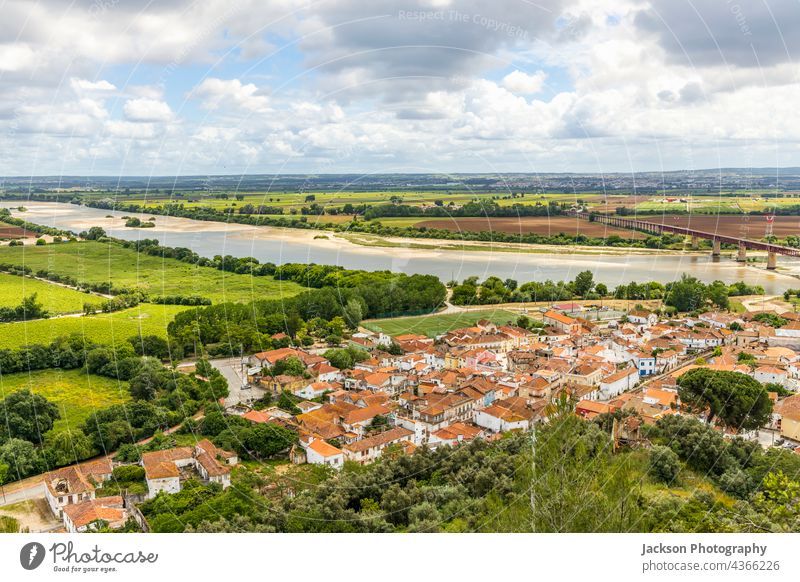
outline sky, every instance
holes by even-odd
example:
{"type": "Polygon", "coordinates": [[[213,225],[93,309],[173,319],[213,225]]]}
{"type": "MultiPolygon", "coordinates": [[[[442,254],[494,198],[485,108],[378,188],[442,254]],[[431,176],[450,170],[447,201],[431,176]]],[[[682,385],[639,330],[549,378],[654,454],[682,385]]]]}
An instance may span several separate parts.
{"type": "Polygon", "coordinates": [[[796,0],[235,0],[5,0],[0,7],[0,175],[194,175],[263,173],[570,172],[617,172],[800,165],[800,80],[796,57],[800,55],[800,3],[796,0]]]}

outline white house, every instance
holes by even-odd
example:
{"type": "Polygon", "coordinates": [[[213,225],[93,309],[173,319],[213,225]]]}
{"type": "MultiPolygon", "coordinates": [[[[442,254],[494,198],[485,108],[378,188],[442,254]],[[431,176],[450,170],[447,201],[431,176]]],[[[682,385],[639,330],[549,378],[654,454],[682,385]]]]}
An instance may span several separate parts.
{"type": "Polygon", "coordinates": [[[774,330],[775,337],[792,338],[800,338],[800,321],[792,321],[781,327],[774,330]]]}
{"type": "Polygon", "coordinates": [[[491,406],[475,411],[474,416],[474,423],[479,426],[487,429],[492,432],[497,433],[506,432],[512,430],[528,430],[530,427],[530,418],[527,418],[511,410],[496,404],[491,406]]]}
{"type": "Polygon", "coordinates": [[[310,436],[311,440],[305,447],[307,462],[311,464],[317,464],[330,466],[336,469],[342,469],[344,461],[344,452],[323,440],[310,436]]]}
{"type": "Polygon", "coordinates": [[[639,382],[639,376],[638,369],[634,367],[630,367],[605,377],[601,382],[599,388],[602,398],[607,399],[613,398],[628,390],[632,389],[639,382]]]}
{"type": "Polygon", "coordinates": [[[45,497],[54,515],[59,518],[63,518],[65,506],[76,504],[95,498],[95,487],[112,477],[111,461],[107,459],[102,460],[73,466],[65,467],[45,474],[45,497]]]}
{"type": "Polygon", "coordinates": [[[630,323],[642,326],[651,326],[656,324],[658,320],[658,316],[654,313],[644,310],[633,310],[628,313],[627,318],[630,323]]]}
{"type": "Polygon", "coordinates": [[[785,386],[789,378],[787,371],[777,367],[764,365],[758,367],[754,370],[753,377],[758,381],[765,384],[768,383],[773,383],[785,386]]]}
{"type": "Polygon", "coordinates": [[[344,448],[345,458],[362,464],[373,461],[381,456],[384,449],[393,444],[400,444],[408,441],[413,434],[411,431],[401,427],[396,427],[392,429],[376,435],[345,445],[344,448]]]}
{"type": "Polygon", "coordinates": [[[238,458],[234,453],[218,448],[206,438],[197,443],[195,447],[187,446],[158,451],[143,453],[141,463],[145,470],[145,477],[148,488],[148,498],[154,497],[162,491],[170,494],[179,492],[181,488],[181,469],[193,469],[204,481],[218,483],[224,488],[230,487],[230,466],[238,464],[238,458]]]}
{"type": "Polygon", "coordinates": [[[327,382],[320,381],[318,382],[313,382],[301,388],[294,391],[295,395],[305,399],[310,400],[322,396],[325,392],[333,390],[333,386],[327,382]]]}
{"type": "Polygon", "coordinates": [[[640,352],[634,355],[633,361],[638,370],[640,376],[646,376],[655,374],[657,370],[657,357],[652,355],[640,352]]]}

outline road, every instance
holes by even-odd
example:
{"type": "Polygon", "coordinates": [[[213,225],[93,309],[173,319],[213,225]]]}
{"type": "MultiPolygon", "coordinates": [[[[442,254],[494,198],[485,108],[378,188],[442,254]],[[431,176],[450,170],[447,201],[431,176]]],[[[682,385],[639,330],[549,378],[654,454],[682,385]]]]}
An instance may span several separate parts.
{"type": "Polygon", "coordinates": [[[210,360],[211,365],[219,371],[227,379],[229,390],[229,395],[225,401],[225,406],[228,407],[237,405],[241,403],[249,403],[262,397],[266,392],[263,388],[252,386],[247,386],[243,381],[243,373],[241,363],[241,359],[237,357],[210,360]]]}
{"type": "Polygon", "coordinates": [[[0,494],[0,506],[8,505],[23,501],[36,499],[44,497],[45,493],[45,486],[41,476],[36,476],[36,481],[29,485],[28,487],[6,492],[5,495],[0,494]]]}

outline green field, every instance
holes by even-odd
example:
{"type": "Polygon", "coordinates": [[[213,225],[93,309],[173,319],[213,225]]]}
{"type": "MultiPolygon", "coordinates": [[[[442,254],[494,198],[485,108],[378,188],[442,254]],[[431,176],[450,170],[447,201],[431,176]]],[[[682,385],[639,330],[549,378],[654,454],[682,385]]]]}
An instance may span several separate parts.
{"type": "Polygon", "coordinates": [[[487,319],[497,324],[504,324],[510,321],[515,321],[519,314],[507,310],[499,309],[483,309],[465,312],[446,314],[435,314],[411,317],[404,317],[365,321],[362,325],[368,329],[377,332],[382,332],[393,336],[408,333],[414,333],[434,337],[450,330],[473,325],[480,319],[487,319]]]}
{"type": "MultiPolygon", "coordinates": [[[[172,196],[152,195],[145,198],[140,196],[121,199],[125,203],[132,203],[152,207],[159,206],[169,203],[183,204],[187,208],[209,207],[219,210],[229,208],[235,211],[246,204],[271,206],[282,208],[284,212],[283,216],[289,216],[292,209],[297,210],[311,203],[306,201],[307,196],[314,196],[314,202],[325,207],[340,207],[348,203],[355,205],[366,204],[373,205],[388,204],[394,196],[400,198],[404,204],[417,205],[425,204],[430,205],[439,200],[460,205],[475,199],[494,199],[499,205],[508,205],[516,203],[533,204],[537,202],[546,203],[550,201],[573,202],[578,199],[591,203],[600,203],[604,197],[597,193],[531,193],[519,194],[514,199],[509,196],[512,190],[499,192],[461,191],[382,191],[360,192],[345,191],[339,192],[257,192],[243,193],[243,200],[237,200],[234,193],[229,193],[229,198],[217,198],[197,192],[178,193],[172,196]]],[[[343,221],[351,217],[326,216],[324,220],[343,221]]]]}
{"type": "Polygon", "coordinates": [[[126,402],[130,399],[127,383],[87,373],[81,370],[44,370],[25,373],[2,375],[0,379],[0,394],[4,395],[26,388],[37,394],[42,395],[58,407],[61,417],[55,424],[52,432],[59,432],[64,430],[77,428],[93,411],[113,405],[126,402]]]}
{"type": "Polygon", "coordinates": [[[81,312],[85,303],[92,303],[98,305],[105,300],[101,297],[84,293],[58,285],[26,277],[0,273],[0,307],[15,307],[21,303],[24,297],[36,293],[38,302],[42,303],[47,311],[51,314],[81,312]]]}
{"type": "Polygon", "coordinates": [[[247,301],[266,298],[291,296],[301,292],[304,288],[292,282],[278,281],[270,277],[252,277],[248,275],[228,273],[209,267],[200,267],[173,259],[166,259],[138,253],[114,243],[86,242],[74,242],[41,246],[14,247],[0,246],[0,263],[29,266],[33,271],[46,270],[75,277],[79,281],[90,283],[110,282],[119,287],[138,288],[152,295],[199,295],[209,298],[216,303],[227,301],[247,301]]]}
{"type": "Polygon", "coordinates": [[[166,327],[177,313],[189,308],[185,306],[142,304],[137,307],[109,314],[101,314],[89,316],[56,318],[26,322],[17,322],[0,324],[0,348],[16,348],[29,344],[48,344],[55,338],[76,333],[85,337],[89,341],[100,344],[115,345],[137,335],[157,335],[166,338],[166,327]]]}

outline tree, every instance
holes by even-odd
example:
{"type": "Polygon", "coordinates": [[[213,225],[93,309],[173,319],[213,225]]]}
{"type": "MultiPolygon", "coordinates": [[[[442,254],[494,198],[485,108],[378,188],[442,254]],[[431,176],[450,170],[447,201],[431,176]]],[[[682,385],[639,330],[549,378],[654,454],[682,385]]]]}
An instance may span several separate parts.
{"type": "Polygon", "coordinates": [[[290,393],[286,391],[282,391],[282,392],[278,399],[277,404],[278,407],[294,415],[301,414],[302,411],[296,406],[295,402],[290,393]]]}
{"type": "Polygon", "coordinates": [[[676,308],[680,312],[686,312],[693,311],[699,308],[703,305],[705,298],[705,286],[696,278],[684,273],[679,281],[668,285],[667,294],[665,300],[666,304],[676,308]]]}
{"type": "Polygon", "coordinates": [[[668,447],[661,445],[654,445],[650,452],[650,458],[649,473],[655,478],[668,484],[673,483],[677,477],[680,470],[680,462],[677,454],[668,447]]]}
{"type": "Polygon", "coordinates": [[[527,316],[523,315],[521,315],[517,318],[516,323],[516,325],[524,329],[528,329],[530,325],[530,320],[527,316]]]}
{"type": "Polygon", "coordinates": [[[52,439],[47,449],[47,453],[51,457],[54,464],[58,466],[63,466],[79,462],[91,457],[95,452],[91,440],[83,432],[78,429],[69,429],[57,433],[52,439]]]}
{"type": "Polygon", "coordinates": [[[723,309],[728,309],[730,305],[728,286],[720,281],[715,281],[706,288],[706,293],[707,299],[711,301],[716,306],[723,309]]]}
{"type": "Polygon", "coordinates": [[[344,319],[349,327],[352,329],[356,329],[363,318],[363,311],[362,304],[354,298],[349,300],[344,307],[344,319]]]}
{"type": "Polygon", "coordinates": [[[591,291],[594,285],[593,275],[591,271],[587,270],[578,274],[575,279],[574,284],[575,291],[577,295],[584,297],[591,291]]]}
{"type": "Polygon", "coordinates": [[[106,233],[104,229],[98,226],[94,226],[79,235],[86,240],[97,240],[106,237],[106,233]]]}
{"type": "Polygon", "coordinates": [[[150,366],[146,366],[135,376],[129,381],[129,390],[132,397],[136,400],[150,400],[154,399],[158,391],[163,386],[163,381],[161,371],[150,366]]]}
{"type": "Polygon", "coordinates": [[[700,368],[691,370],[678,379],[680,400],[686,405],[699,412],[707,410],[709,424],[717,417],[725,426],[738,430],[753,430],[766,424],[769,420],[772,410],[772,405],[766,389],[756,379],[741,373],[700,368]]]}
{"type": "Polygon", "coordinates": [[[155,335],[140,336],[129,338],[128,341],[133,347],[137,355],[142,356],[149,356],[164,360],[168,359],[170,355],[170,349],[167,340],[155,335]]]}
{"type": "Polygon", "coordinates": [[[41,465],[41,460],[38,452],[34,445],[29,441],[16,438],[11,438],[0,447],[0,464],[9,465],[9,475],[13,478],[19,480],[39,472],[41,465]]]}
{"type": "Polygon", "coordinates": [[[607,286],[603,283],[597,283],[595,286],[595,291],[600,297],[604,297],[608,295],[609,293],[607,286]]]}
{"type": "Polygon", "coordinates": [[[44,434],[53,428],[54,421],[60,419],[60,414],[56,405],[50,402],[41,395],[33,394],[28,388],[12,393],[0,402],[0,442],[16,438],[36,443],[41,443],[44,434]]]}
{"type": "Polygon", "coordinates": [[[290,356],[276,362],[271,371],[275,376],[284,374],[294,376],[302,376],[305,371],[305,366],[299,358],[295,356],[290,356]]]}
{"type": "Polygon", "coordinates": [[[291,430],[275,424],[269,423],[255,425],[242,431],[240,440],[242,441],[247,452],[252,456],[263,459],[271,457],[287,449],[297,442],[298,438],[297,433],[291,430]]]}

